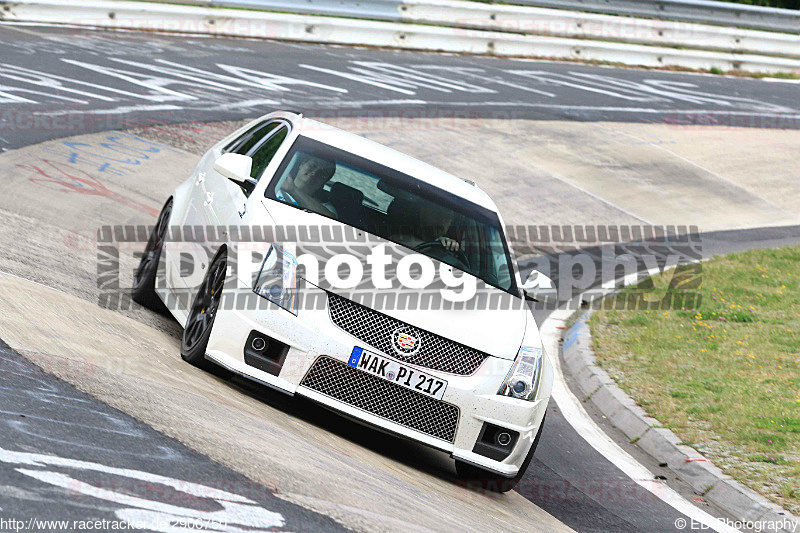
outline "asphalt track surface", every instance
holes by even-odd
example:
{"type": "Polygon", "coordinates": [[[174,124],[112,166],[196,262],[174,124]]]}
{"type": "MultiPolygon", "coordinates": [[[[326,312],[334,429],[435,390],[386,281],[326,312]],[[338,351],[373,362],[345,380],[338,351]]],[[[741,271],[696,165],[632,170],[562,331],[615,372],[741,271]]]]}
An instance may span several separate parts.
{"type": "Polygon", "coordinates": [[[544,62],[259,41],[181,37],[132,33],[118,34],[74,28],[43,28],[6,24],[0,28],[2,46],[0,70],[0,147],[13,148],[64,135],[119,129],[127,126],[194,121],[204,122],[256,116],[277,106],[322,116],[331,115],[427,117],[516,118],[551,120],[658,122],[797,129],[800,125],[800,102],[797,97],[798,84],[789,81],[763,82],[758,80],[544,62]]]}
{"type": "MultiPolygon", "coordinates": [[[[11,149],[70,135],[152,124],[226,120],[255,116],[279,107],[325,114],[380,117],[397,116],[548,119],[594,121],[654,122],[796,128],[800,122],[797,84],[577,65],[224,39],[183,38],[159,35],[121,34],[29,26],[0,26],[0,148],[11,149]]],[[[128,516],[129,507],[119,495],[146,494],[157,513],[160,502],[194,510],[187,515],[205,517],[234,500],[248,507],[255,527],[295,530],[332,530],[341,528],[330,519],[274,497],[270,491],[205,458],[47,374],[5,346],[0,346],[2,360],[0,456],[0,514],[51,519],[128,516]],[[81,482],[116,486],[118,495],[105,498],[75,489],[81,482]],[[91,462],[93,466],[46,460],[45,455],[91,462]],[[154,480],[131,472],[157,473],[165,478],[154,480]],[[204,486],[188,495],[186,482],[204,486]]],[[[577,531],[674,531],[679,513],[638,486],[585,442],[552,404],[539,450],[517,492],[577,531]]],[[[743,230],[706,236],[712,254],[799,242],[798,228],[743,230]]],[[[637,456],[649,469],[659,470],[644,457],[637,456]]],[[[675,488],[688,496],[692,492],[676,483],[675,488]]]]}
{"type": "MultiPolygon", "coordinates": [[[[247,526],[263,530],[312,531],[344,531],[331,519],[275,497],[270,490],[192,451],[128,416],[107,406],[43,371],[0,341],[0,363],[2,367],[0,389],[0,502],[0,516],[24,521],[25,531],[67,531],[79,529],[73,526],[63,527],[54,524],[64,521],[118,521],[124,517],[155,525],[167,514],[198,520],[197,525],[210,524],[232,502],[239,507],[238,518],[224,525],[231,529],[247,526]]],[[[17,524],[0,523],[0,531],[16,530],[17,524]]]]}

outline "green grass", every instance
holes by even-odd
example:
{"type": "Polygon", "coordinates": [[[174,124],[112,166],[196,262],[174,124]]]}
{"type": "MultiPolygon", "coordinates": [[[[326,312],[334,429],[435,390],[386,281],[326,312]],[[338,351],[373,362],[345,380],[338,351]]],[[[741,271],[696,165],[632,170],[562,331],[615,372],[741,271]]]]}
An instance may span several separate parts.
{"type": "MultiPolygon", "coordinates": [[[[667,311],[597,310],[590,320],[598,361],[638,403],[665,426],[672,428],[682,441],[693,443],[734,477],[797,513],[800,508],[800,246],[773,250],[761,250],[717,258],[702,265],[702,299],[697,308],[667,311]]],[[[684,292],[669,286],[672,272],[650,279],[655,295],[684,292]]],[[[625,289],[618,298],[635,289],[625,289]]]]}

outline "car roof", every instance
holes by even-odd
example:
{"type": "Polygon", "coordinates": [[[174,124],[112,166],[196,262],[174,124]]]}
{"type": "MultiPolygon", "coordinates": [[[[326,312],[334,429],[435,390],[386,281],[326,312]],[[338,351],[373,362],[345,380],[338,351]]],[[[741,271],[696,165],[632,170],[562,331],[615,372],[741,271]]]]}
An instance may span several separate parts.
{"type": "Polygon", "coordinates": [[[462,179],[405,154],[359,135],[345,131],[330,125],[291,113],[295,131],[299,134],[370,160],[408,175],[494,212],[498,212],[497,207],[488,195],[471,181],[462,179]]]}

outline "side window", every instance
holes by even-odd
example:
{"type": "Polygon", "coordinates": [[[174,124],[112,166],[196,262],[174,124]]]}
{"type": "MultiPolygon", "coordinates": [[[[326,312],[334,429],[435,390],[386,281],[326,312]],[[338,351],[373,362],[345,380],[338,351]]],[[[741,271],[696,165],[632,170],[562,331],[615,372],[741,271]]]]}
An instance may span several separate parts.
{"type": "Polygon", "coordinates": [[[281,124],[278,122],[270,122],[266,123],[259,123],[247,130],[246,132],[223,148],[223,153],[232,152],[245,155],[260,141],[273,130],[281,124]]]}
{"type": "Polygon", "coordinates": [[[283,125],[260,144],[253,149],[247,155],[251,156],[253,160],[251,175],[253,179],[258,180],[273,158],[288,134],[288,128],[283,125]]]}

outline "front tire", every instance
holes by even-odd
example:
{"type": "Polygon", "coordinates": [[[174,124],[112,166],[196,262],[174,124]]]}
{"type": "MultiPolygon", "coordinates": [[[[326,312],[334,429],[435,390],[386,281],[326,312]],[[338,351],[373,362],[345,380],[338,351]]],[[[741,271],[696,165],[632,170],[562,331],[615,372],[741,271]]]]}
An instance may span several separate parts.
{"type": "Polygon", "coordinates": [[[155,291],[155,282],[163,246],[170,220],[173,203],[171,197],[164,206],[151,233],[138,267],[134,275],[131,297],[133,301],[152,310],[162,312],[167,310],[155,291]]]}
{"type": "Polygon", "coordinates": [[[187,362],[195,366],[205,369],[212,369],[214,365],[205,359],[205,354],[215,318],[221,299],[227,271],[227,252],[224,248],[210,264],[208,270],[191,307],[182,336],[181,357],[187,362]]]}
{"type": "Polygon", "coordinates": [[[546,415],[543,418],[536,436],[530,449],[517,474],[512,478],[508,478],[500,476],[493,472],[456,460],[455,465],[458,476],[469,487],[474,487],[493,492],[504,493],[514,489],[525,474],[533,457],[539,442],[544,426],[546,415]]]}

